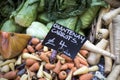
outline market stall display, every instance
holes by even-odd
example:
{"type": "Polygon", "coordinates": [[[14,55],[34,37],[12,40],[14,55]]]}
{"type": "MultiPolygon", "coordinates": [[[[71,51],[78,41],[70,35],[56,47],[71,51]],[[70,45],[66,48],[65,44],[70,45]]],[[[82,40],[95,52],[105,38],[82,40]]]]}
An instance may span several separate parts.
{"type": "Polygon", "coordinates": [[[120,80],[120,42],[119,36],[120,32],[119,23],[120,25],[120,4],[119,6],[120,0],[62,0],[6,0],[8,1],[2,0],[0,3],[0,80],[120,80]],[[78,43],[81,47],[78,46],[75,48],[80,50],[71,57],[67,55],[66,54],[71,51],[73,52],[77,51],[71,48],[75,45],[65,46],[71,43],[75,44],[80,38],[82,41],[84,35],[85,39],[83,44],[78,43]],[[57,48],[61,44],[61,49],[54,49],[45,45],[46,37],[50,39],[50,43],[56,39],[62,39],[62,41],[58,43],[56,40],[56,45],[49,43],[50,44],[57,48]],[[59,36],[52,34],[52,40],[48,35],[53,28],[56,23],[60,25],[55,28],[60,32],[56,32],[59,36]],[[68,43],[65,44],[65,42],[61,37],[65,38],[68,43]],[[72,39],[76,37],[78,38],[78,40],[72,39]],[[63,52],[65,48],[67,53],[63,52]],[[69,52],[66,48],[71,49],[69,52]],[[70,37],[74,35],[74,37],[70,37]]]}

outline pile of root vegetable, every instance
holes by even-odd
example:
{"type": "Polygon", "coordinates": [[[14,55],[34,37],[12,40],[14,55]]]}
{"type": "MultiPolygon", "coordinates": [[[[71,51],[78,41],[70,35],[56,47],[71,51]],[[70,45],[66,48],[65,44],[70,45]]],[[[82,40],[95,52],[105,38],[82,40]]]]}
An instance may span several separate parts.
{"type": "MultiPolygon", "coordinates": [[[[43,0],[22,0],[17,4],[22,4],[17,9],[15,4],[13,7],[15,6],[15,8],[11,10],[11,13],[6,15],[0,15],[0,25],[1,29],[0,34],[0,71],[0,80],[120,80],[120,36],[119,38],[120,30],[120,6],[116,2],[120,3],[120,0],[115,0],[115,2],[111,3],[112,0],[90,0],[85,3],[84,1],[70,0],[45,0],[46,2],[43,0]],[[84,36],[88,37],[88,39],[82,47],[77,54],[74,59],[71,58],[61,52],[59,52],[46,46],[42,45],[44,39],[54,22],[56,22],[84,36]],[[91,3],[92,7],[86,6],[90,1],[94,1],[89,3],[91,3]],[[5,18],[5,21],[2,21],[2,18],[5,18]],[[9,56],[5,58],[4,54],[9,56]],[[24,48],[23,49],[23,44],[26,44],[24,48]],[[10,51],[7,54],[6,50],[10,51]],[[8,34],[7,32],[13,32],[8,34]],[[17,32],[19,34],[13,34],[17,32]],[[23,50],[18,53],[21,49],[23,50]],[[57,9],[59,9],[57,13],[57,9]],[[24,35],[20,35],[24,33],[24,35]],[[27,34],[28,36],[24,36],[27,34]],[[73,8],[69,7],[72,6],[73,8]],[[70,4],[73,3],[73,5],[70,4]],[[48,6],[45,5],[48,4],[48,6]]],[[[12,3],[11,0],[8,0],[10,3],[9,7],[12,3]]],[[[2,11],[1,7],[0,11],[2,11]]]]}

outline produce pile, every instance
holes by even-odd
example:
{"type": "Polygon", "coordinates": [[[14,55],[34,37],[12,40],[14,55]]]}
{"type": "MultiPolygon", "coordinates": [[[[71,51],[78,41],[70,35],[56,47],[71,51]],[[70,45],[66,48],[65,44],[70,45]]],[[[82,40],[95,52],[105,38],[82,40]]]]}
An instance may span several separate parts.
{"type": "Polygon", "coordinates": [[[6,0],[1,0],[0,3],[0,46],[0,80],[120,80],[120,41],[119,37],[120,31],[120,0],[63,0],[10,0],[4,1],[6,0]],[[77,54],[74,59],[71,58],[61,52],[55,50],[41,44],[54,23],[60,24],[74,31],[79,34],[87,37],[88,39],[83,45],[77,54]]]}

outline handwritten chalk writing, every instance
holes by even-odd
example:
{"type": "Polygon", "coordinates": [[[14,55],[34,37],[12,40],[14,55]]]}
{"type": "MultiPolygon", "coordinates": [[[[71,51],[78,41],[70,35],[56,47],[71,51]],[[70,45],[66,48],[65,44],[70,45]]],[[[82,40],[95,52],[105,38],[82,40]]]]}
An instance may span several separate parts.
{"type": "Polygon", "coordinates": [[[60,46],[61,49],[65,47],[67,47],[67,46],[63,40],[61,40],[59,44],[61,47],[60,46]]]}
{"type": "Polygon", "coordinates": [[[48,39],[48,42],[45,43],[46,45],[49,44],[53,46],[55,46],[54,42],[55,38],[51,39],[48,39]]]}
{"type": "Polygon", "coordinates": [[[85,36],[80,35],[71,30],[67,28],[65,28],[58,24],[54,24],[53,27],[54,27],[52,31],[52,32],[57,34],[57,35],[61,36],[66,39],[69,40],[70,40],[72,41],[70,42],[77,43],[77,39],[80,39],[82,44],[86,38],[85,37],[85,36]],[[71,39],[72,39],[73,40],[71,40],[71,39]]]}
{"type": "Polygon", "coordinates": [[[73,59],[74,59],[80,49],[84,43],[87,39],[86,40],[85,36],[80,35],[73,31],[59,24],[55,23],[51,28],[49,32],[45,38],[42,44],[53,49],[58,50],[56,51],[61,52],[70,57],[73,59]]]}
{"type": "Polygon", "coordinates": [[[50,31],[54,33],[55,33],[60,36],[67,40],[70,40],[72,42],[77,44],[77,43],[76,39],[71,36],[66,34],[61,31],[58,30],[54,28],[50,31]]]}
{"type": "Polygon", "coordinates": [[[66,51],[63,51],[63,53],[70,57],[71,57],[71,55],[68,50],[64,50],[66,51]]]}

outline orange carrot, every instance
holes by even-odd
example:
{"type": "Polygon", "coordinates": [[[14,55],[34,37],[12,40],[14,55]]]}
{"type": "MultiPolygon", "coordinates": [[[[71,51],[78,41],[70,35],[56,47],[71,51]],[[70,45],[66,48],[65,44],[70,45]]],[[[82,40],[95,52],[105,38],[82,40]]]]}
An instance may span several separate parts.
{"type": "Polygon", "coordinates": [[[80,57],[76,56],[76,57],[80,62],[80,63],[84,65],[89,66],[87,62],[88,61],[86,61],[80,57]]]}
{"type": "Polygon", "coordinates": [[[87,73],[82,75],[79,77],[79,80],[91,80],[93,78],[93,74],[91,73],[87,73]]]}
{"type": "Polygon", "coordinates": [[[59,76],[59,79],[62,80],[63,80],[67,77],[67,73],[65,71],[61,71],[58,76],[59,76]]]}
{"type": "Polygon", "coordinates": [[[75,66],[78,68],[80,68],[80,62],[75,56],[74,60],[75,66]]]}
{"type": "Polygon", "coordinates": [[[11,79],[14,80],[17,76],[17,72],[19,71],[11,71],[6,73],[2,76],[7,79],[11,79]]]}
{"type": "Polygon", "coordinates": [[[59,74],[61,66],[61,63],[59,59],[58,62],[56,64],[55,69],[54,67],[53,72],[57,73],[58,74],[59,74]]]}
{"type": "Polygon", "coordinates": [[[43,48],[43,46],[41,42],[39,43],[35,46],[35,50],[39,50],[43,48]]]}
{"type": "Polygon", "coordinates": [[[15,80],[20,80],[20,76],[17,76],[15,80]]]}
{"type": "Polygon", "coordinates": [[[61,70],[65,70],[69,68],[70,69],[72,69],[74,67],[74,63],[69,63],[71,62],[67,63],[66,63],[61,66],[61,70]]]}
{"type": "Polygon", "coordinates": [[[0,73],[0,78],[3,78],[3,74],[0,73]]]}
{"type": "Polygon", "coordinates": [[[27,59],[26,59],[25,63],[26,61],[26,66],[30,66],[34,64],[36,62],[38,62],[34,59],[29,58],[27,59]]]}
{"type": "Polygon", "coordinates": [[[72,62],[72,59],[66,55],[64,54],[59,55],[64,58],[66,58],[64,59],[68,62],[72,62]]]}
{"type": "Polygon", "coordinates": [[[35,52],[34,48],[30,45],[27,45],[27,48],[29,52],[34,53],[35,52]]]}
{"type": "Polygon", "coordinates": [[[81,67],[86,66],[86,65],[80,63],[79,66],[81,67]]]}
{"type": "Polygon", "coordinates": [[[76,71],[77,69],[78,68],[74,67],[70,70],[72,70],[72,72],[76,71]]]}
{"type": "Polygon", "coordinates": [[[59,69],[64,70],[68,69],[68,65],[66,63],[60,66],[62,67],[59,69]]]}
{"type": "Polygon", "coordinates": [[[52,52],[51,51],[48,51],[44,53],[49,57],[50,57],[52,52]]]}
{"type": "Polygon", "coordinates": [[[55,68],[55,64],[46,63],[45,66],[46,69],[51,70],[54,68],[55,68]]]}
{"type": "Polygon", "coordinates": [[[88,55],[88,51],[86,50],[81,49],[79,52],[80,52],[80,53],[83,57],[87,57],[88,55]]]}
{"type": "Polygon", "coordinates": [[[36,45],[41,41],[37,38],[32,38],[31,43],[32,41],[32,44],[36,45]]]}
{"type": "Polygon", "coordinates": [[[39,57],[41,57],[39,58],[48,63],[49,63],[49,59],[45,53],[43,52],[41,52],[39,57]]]}
{"type": "Polygon", "coordinates": [[[38,62],[34,63],[29,69],[30,71],[34,72],[38,70],[40,66],[38,62]]]}
{"type": "Polygon", "coordinates": [[[72,62],[70,63],[66,63],[69,69],[72,69],[74,67],[74,63],[72,62]]]}
{"type": "Polygon", "coordinates": [[[23,49],[22,53],[23,52],[24,53],[28,53],[28,49],[27,48],[23,49]]]}

